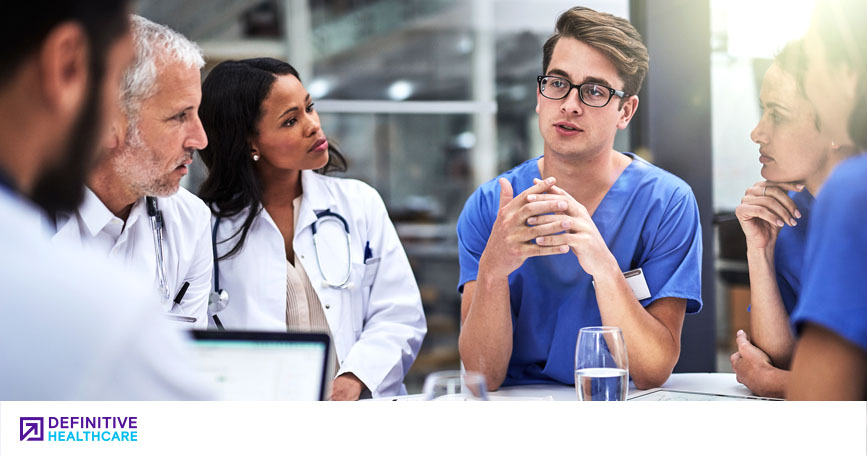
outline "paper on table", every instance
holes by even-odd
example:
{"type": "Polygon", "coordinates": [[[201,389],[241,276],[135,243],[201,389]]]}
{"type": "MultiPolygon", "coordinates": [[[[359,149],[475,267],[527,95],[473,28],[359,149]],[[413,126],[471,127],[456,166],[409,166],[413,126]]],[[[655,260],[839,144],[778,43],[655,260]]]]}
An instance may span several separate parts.
{"type": "Polygon", "coordinates": [[[693,392],[656,388],[627,399],[631,401],[732,401],[755,400],[768,400],[772,401],[781,399],[753,396],[738,396],[726,394],[693,392]]]}

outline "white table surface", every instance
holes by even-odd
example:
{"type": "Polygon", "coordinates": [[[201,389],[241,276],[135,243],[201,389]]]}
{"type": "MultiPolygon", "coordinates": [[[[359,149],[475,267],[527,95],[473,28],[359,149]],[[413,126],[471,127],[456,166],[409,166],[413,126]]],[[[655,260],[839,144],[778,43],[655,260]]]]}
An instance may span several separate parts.
{"type": "MultiPolygon", "coordinates": [[[[737,382],[735,374],[731,373],[683,373],[681,374],[672,374],[668,380],[663,384],[662,388],[684,391],[695,392],[725,394],[739,396],[751,396],[752,394],[745,386],[737,382]]],[[[489,393],[492,397],[523,397],[527,398],[538,397],[549,397],[557,401],[574,401],[578,399],[574,386],[568,385],[526,385],[522,386],[504,387],[497,391],[489,393]]],[[[629,398],[648,390],[638,390],[630,381],[628,394],[629,398]]]]}
{"type": "MultiPolygon", "coordinates": [[[[681,373],[671,375],[669,379],[663,384],[662,388],[682,391],[723,394],[738,396],[752,396],[751,392],[743,385],[737,382],[735,374],[731,373],[681,373]]],[[[576,401],[577,397],[574,385],[545,385],[530,385],[506,387],[501,388],[497,391],[488,393],[492,400],[499,400],[542,399],[560,401],[576,401]]],[[[378,398],[382,400],[423,400],[422,394],[411,395],[387,398],[378,398]]],[[[648,390],[637,390],[630,381],[628,397],[631,398],[648,390]]]]}

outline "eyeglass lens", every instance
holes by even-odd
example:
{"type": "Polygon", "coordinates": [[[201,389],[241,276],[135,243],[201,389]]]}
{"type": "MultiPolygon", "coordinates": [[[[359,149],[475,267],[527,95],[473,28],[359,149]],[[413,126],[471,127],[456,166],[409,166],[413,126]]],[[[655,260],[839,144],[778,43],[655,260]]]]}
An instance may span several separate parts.
{"type": "MultiPolygon", "coordinates": [[[[606,87],[592,83],[584,83],[573,87],[578,88],[581,100],[587,105],[595,107],[601,107],[607,104],[612,96],[611,91],[606,87]]],[[[569,81],[563,78],[547,76],[541,79],[540,84],[540,89],[543,95],[552,99],[560,99],[565,98],[573,86],[569,81]]]]}

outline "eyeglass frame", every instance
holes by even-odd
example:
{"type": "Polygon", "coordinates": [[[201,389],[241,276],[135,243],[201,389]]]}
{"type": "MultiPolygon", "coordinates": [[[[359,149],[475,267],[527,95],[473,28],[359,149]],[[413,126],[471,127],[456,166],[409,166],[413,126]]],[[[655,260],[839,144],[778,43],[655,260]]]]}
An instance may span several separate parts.
{"type": "Polygon", "coordinates": [[[567,98],[573,89],[578,89],[579,98],[582,103],[590,107],[599,108],[607,106],[610,102],[614,95],[616,95],[622,99],[627,99],[630,95],[623,91],[614,89],[595,82],[587,82],[579,84],[574,84],[565,77],[553,75],[539,75],[537,78],[537,83],[540,94],[547,99],[556,100],[561,100],[567,98]],[[601,88],[607,89],[609,92],[609,98],[605,103],[599,106],[595,106],[590,104],[585,101],[581,92],[581,87],[585,85],[595,85],[601,88]],[[566,82],[570,86],[566,93],[561,97],[555,98],[545,95],[541,85],[543,78],[555,78],[566,82]]]}

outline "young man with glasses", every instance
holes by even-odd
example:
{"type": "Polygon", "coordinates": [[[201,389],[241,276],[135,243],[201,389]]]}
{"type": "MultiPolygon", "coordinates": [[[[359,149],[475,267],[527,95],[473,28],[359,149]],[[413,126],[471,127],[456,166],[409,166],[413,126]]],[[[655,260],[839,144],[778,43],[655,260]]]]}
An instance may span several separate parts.
{"type": "Polygon", "coordinates": [[[613,150],[616,132],[627,127],[639,103],[637,95],[647,70],[649,58],[637,30],[624,19],[577,6],[559,16],[554,35],[543,46],[543,75],[538,77],[537,108],[540,132],[544,140],[544,155],[525,162],[480,187],[468,200],[458,222],[461,273],[459,289],[462,293],[460,355],[467,370],[485,373],[489,388],[536,383],[574,383],[575,340],[581,327],[602,325],[622,327],[629,356],[629,372],[637,388],[659,387],[669,376],[679,356],[681,329],[685,313],[697,313],[701,307],[700,282],[701,234],[697,204],[690,188],[683,181],[634,155],[613,150]]]}

